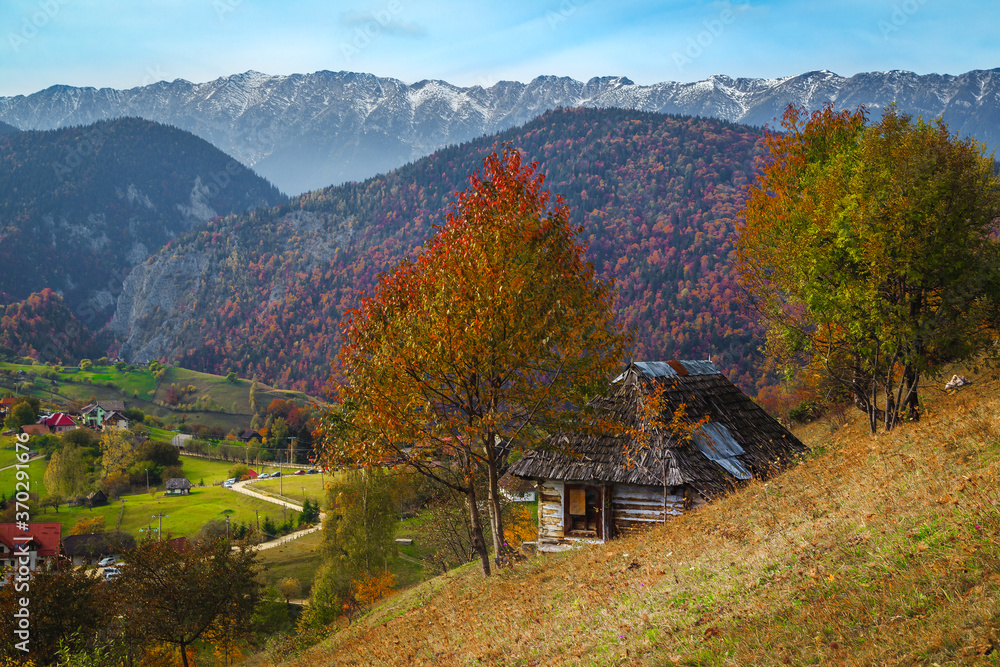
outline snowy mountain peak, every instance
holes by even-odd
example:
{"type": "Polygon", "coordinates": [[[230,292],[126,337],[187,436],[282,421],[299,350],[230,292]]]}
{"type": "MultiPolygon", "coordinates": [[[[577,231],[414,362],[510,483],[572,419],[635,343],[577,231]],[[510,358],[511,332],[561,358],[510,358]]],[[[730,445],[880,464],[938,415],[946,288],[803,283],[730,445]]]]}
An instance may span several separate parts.
{"type": "Polygon", "coordinates": [[[903,110],[926,118],[943,117],[952,130],[997,147],[1000,143],[1000,69],[974,71],[959,75],[919,75],[901,70],[861,73],[847,78],[825,69],[779,78],[735,78],[719,73],[699,82],[638,85],[625,76],[594,77],[585,82],[552,75],[538,76],[529,82],[501,81],[489,86],[459,87],[442,80],[423,80],[409,85],[398,79],[345,71],[273,76],[252,70],[197,84],[180,79],[123,90],[53,86],[32,95],[0,98],[0,121],[25,129],[48,129],[122,116],[135,116],[170,124],[193,132],[248,165],[291,194],[349,180],[360,180],[416,159],[443,146],[520,125],[552,108],[563,106],[617,107],[668,113],[709,116],[756,125],[772,123],[790,103],[812,110],[830,102],[839,108],[854,108],[862,104],[879,110],[894,102],[903,110]]]}

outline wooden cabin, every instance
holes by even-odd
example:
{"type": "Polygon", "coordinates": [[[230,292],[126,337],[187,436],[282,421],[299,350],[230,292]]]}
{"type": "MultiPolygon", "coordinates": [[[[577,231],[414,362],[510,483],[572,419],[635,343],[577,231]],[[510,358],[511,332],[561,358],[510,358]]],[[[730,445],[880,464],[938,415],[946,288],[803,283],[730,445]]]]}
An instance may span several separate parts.
{"type": "Polygon", "coordinates": [[[530,452],[511,466],[510,474],[535,481],[539,492],[538,551],[557,551],[572,547],[574,543],[599,542],[656,524],[712,500],[753,478],[764,479],[779,471],[806,448],[799,440],[736,387],[709,361],[671,361],[667,362],[632,362],[591,405],[599,419],[621,428],[561,433],[549,437],[546,447],[530,452]],[[667,427],[679,406],[685,406],[687,425],[697,425],[691,439],[678,438],[667,427]],[[657,393],[664,410],[653,416],[646,407],[657,393]],[[647,434],[637,443],[636,433],[647,434]]]}

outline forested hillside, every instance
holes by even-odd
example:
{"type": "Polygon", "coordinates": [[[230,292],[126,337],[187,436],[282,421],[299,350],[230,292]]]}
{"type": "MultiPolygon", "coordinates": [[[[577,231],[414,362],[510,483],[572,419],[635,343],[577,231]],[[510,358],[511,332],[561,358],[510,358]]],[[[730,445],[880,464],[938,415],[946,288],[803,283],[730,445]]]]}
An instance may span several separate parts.
{"type": "Polygon", "coordinates": [[[44,362],[66,363],[86,356],[97,355],[100,351],[93,336],[72,314],[61,297],[50,289],[46,288],[40,292],[32,294],[25,299],[6,305],[0,303],[0,360],[29,356],[44,362]]]}
{"type": "Polygon", "coordinates": [[[111,327],[123,340],[122,356],[139,361],[160,357],[197,369],[236,372],[304,390],[319,391],[329,375],[328,364],[338,345],[338,323],[361,291],[371,289],[379,276],[429,236],[451,199],[495,141],[511,142],[540,164],[550,191],[564,195],[600,275],[617,279],[619,313],[636,334],[635,355],[640,358],[713,358],[742,386],[754,384],[753,357],[758,344],[754,331],[738,311],[736,290],[728,271],[735,217],[758,150],[759,131],[721,121],[619,110],[554,110],[521,128],[437,152],[387,175],[308,193],[277,207],[209,223],[207,229],[180,239],[131,273],[111,327]]]}
{"type": "Polygon", "coordinates": [[[282,202],[282,195],[271,185],[205,141],[181,130],[141,119],[120,119],[87,126],[48,131],[16,132],[0,136],[0,294],[7,304],[49,287],[62,295],[68,308],[91,330],[103,326],[110,318],[120,286],[129,269],[162,247],[169,239],[199,226],[212,217],[282,202]]]}

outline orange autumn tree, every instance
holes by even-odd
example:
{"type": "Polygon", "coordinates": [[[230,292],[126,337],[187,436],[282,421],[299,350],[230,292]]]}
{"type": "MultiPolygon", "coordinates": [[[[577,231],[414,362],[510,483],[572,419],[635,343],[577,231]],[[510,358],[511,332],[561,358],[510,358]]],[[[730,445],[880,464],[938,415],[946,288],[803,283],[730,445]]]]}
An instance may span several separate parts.
{"type": "Polygon", "coordinates": [[[595,385],[605,382],[624,356],[628,337],[612,315],[612,285],[596,278],[593,266],[584,260],[585,246],[579,241],[580,228],[571,224],[561,196],[552,203],[536,164],[522,164],[520,153],[509,144],[485,157],[482,169],[471,175],[467,189],[458,193],[446,220],[413,260],[405,260],[383,278],[374,293],[349,312],[343,325],[344,340],[338,359],[338,405],[324,420],[324,459],[330,466],[405,466],[466,496],[473,545],[487,577],[491,570],[477,488],[485,489],[494,552],[499,559],[505,548],[499,480],[512,451],[542,445],[546,430],[567,423],[595,385]]]}

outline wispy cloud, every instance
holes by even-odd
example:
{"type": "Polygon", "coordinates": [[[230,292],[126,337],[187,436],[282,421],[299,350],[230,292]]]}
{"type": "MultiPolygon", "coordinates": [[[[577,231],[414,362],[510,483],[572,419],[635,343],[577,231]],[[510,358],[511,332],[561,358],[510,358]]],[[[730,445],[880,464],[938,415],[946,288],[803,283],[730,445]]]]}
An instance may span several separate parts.
{"type": "Polygon", "coordinates": [[[389,34],[407,37],[424,37],[428,31],[421,25],[415,22],[402,20],[388,8],[367,12],[353,10],[341,13],[340,21],[343,26],[351,29],[358,28],[363,29],[367,26],[377,26],[382,34],[389,34]]]}

